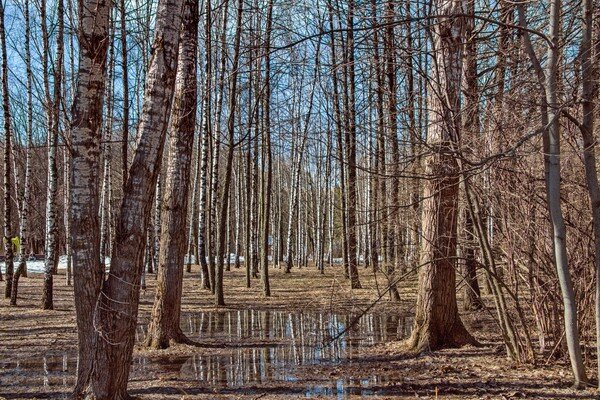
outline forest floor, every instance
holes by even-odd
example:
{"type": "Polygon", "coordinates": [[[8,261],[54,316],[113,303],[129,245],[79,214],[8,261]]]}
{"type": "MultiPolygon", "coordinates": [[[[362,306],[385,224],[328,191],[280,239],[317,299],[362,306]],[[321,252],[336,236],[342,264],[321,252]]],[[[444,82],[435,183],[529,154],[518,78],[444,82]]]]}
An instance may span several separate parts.
{"type": "MultiPolygon", "coordinates": [[[[211,293],[201,289],[197,267],[185,274],[182,311],[182,329],[200,346],[176,345],[167,350],[149,350],[138,344],[135,349],[129,386],[131,394],[143,399],[219,399],[368,398],[387,399],[419,398],[440,399],[586,399],[599,398],[595,389],[575,390],[570,387],[570,367],[563,361],[547,363],[542,359],[537,367],[516,365],[507,359],[498,331],[489,310],[462,314],[469,329],[484,346],[444,350],[415,357],[407,353],[401,339],[408,334],[415,303],[414,281],[402,284],[400,290],[402,301],[394,303],[385,298],[369,309],[386,283],[384,277],[375,278],[371,272],[360,268],[363,289],[350,290],[339,266],[333,266],[322,275],[312,269],[294,269],[291,274],[284,274],[281,269],[271,268],[272,297],[264,298],[259,280],[252,280],[253,288],[246,288],[243,268],[225,273],[225,291],[226,307],[214,308],[211,293]],[[338,340],[330,340],[356,319],[358,323],[338,340]]],[[[72,287],[67,287],[61,274],[55,278],[55,311],[44,311],[39,308],[42,280],[40,275],[31,274],[28,278],[21,278],[19,307],[9,307],[8,299],[0,299],[0,399],[67,398],[74,381],[77,339],[72,287]]],[[[147,279],[148,288],[142,292],[139,317],[138,338],[143,338],[154,298],[155,276],[149,275],[147,279]]]]}

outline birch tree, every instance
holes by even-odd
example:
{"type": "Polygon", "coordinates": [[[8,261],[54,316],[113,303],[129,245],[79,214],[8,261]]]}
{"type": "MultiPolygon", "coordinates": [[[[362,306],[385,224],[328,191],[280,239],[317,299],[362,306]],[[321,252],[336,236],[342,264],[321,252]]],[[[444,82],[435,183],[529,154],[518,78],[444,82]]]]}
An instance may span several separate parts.
{"type": "MultiPolygon", "coordinates": [[[[48,167],[46,211],[45,269],[44,276],[44,285],[42,303],[42,309],[53,309],[53,276],[56,272],[58,261],[58,227],[57,223],[58,169],[57,151],[60,127],[60,113],[62,101],[62,88],[64,53],[64,0],[57,0],[57,19],[56,58],[54,65],[53,100],[48,96],[49,117],[48,146],[48,167]]],[[[44,52],[50,52],[46,38],[44,52]]]]}
{"type": "Polygon", "coordinates": [[[2,57],[2,95],[3,125],[5,138],[4,151],[4,212],[4,231],[3,240],[4,242],[6,282],[5,291],[5,297],[10,299],[12,290],[14,264],[13,263],[13,245],[12,240],[13,236],[12,227],[12,204],[11,195],[12,191],[11,178],[12,173],[11,162],[12,130],[11,123],[11,113],[9,99],[8,63],[6,45],[5,11],[3,2],[0,0],[0,42],[2,57]]]}
{"type": "Polygon", "coordinates": [[[233,170],[233,162],[235,147],[235,115],[237,95],[238,70],[240,54],[240,45],[242,26],[243,4],[243,0],[238,0],[237,9],[237,18],[231,79],[229,89],[229,101],[227,123],[228,150],[227,154],[220,212],[217,262],[215,280],[215,301],[216,305],[224,305],[223,279],[224,255],[226,253],[229,261],[229,252],[226,247],[227,227],[227,217],[229,209],[230,189],[233,170]]]}
{"type": "Polygon", "coordinates": [[[103,99],[106,81],[106,65],[109,31],[110,0],[87,0],[79,3],[78,29],[77,33],[80,45],[79,55],[78,76],[73,103],[71,133],[72,131],[71,146],[72,168],[70,178],[72,212],[71,217],[71,236],[73,248],[73,272],[78,344],[77,382],[74,391],[75,398],[82,398],[89,388],[90,394],[99,395],[100,391],[93,387],[91,379],[95,365],[94,360],[98,338],[96,334],[95,321],[96,306],[103,281],[104,274],[100,262],[100,224],[98,212],[100,196],[99,189],[100,159],[103,99]]]}
{"type": "MultiPolygon", "coordinates": [[[[99,301],[98,307],[93,306],[85,311],[93,316],[92,325],[90,355],[81,367],[86,373],[78,376],[77,393],[82,393],[86,388],[93,397],[111,399],[128,398],[127,385],[132,356],[139,301],[140,281],[143,269],[144,250],[146,241],[146,230],[150,222],[153,194],[159,174],[162,151],[169,117],[177,67],[177,57],[182,15],[182,0],[165,0],[158,3],[152,57],[146,78],[144,101],[138,132],[138,138],[116,227],[115,242],[112,252],[110,272],[108,278],[96,292],[89,291],[81,296],[87,300],[99,301]]],[[[75,215],[75,200],[73,206],[75,215]]]]}
{"type": "Polygon", "coordinates": [[[179,55],[174,97],[171,114],[169,132],[170,140],[167,171],[165,182],[164,196],[162,202],[160,248],[156,295],[146,342],[148,346],[157,349],[169,347],[171,342],[189,342],[180,328],[180,319],[184,261],[186,250],[186,238],[181,232],[186,223],[192,159],[192,148],[196,119],[197,76],[196,78],[198,23],[198,0],[186,0],[184,5],[183,24],[179,46],[179,55]]]}
{"type": "Polygon", "coordinates": [[[30,43],[31,33],[31,24],[30,17],[29,2],[25,2],[24,6],[25,30],[25,35],[24,46],[27,81],[26,85],[27,95],[27,139],[25,159],[25,167],[23,187],[23,195],[19,225],[20,246],[19,263],[18,267],[14,275],[11,290],[11,305],[17,305],[19,277],[27,277],[27,265],[29,234],[29,220],[31,196],[31,167],[32,159],[31,155],[33,144],[33,77],[31,61],[31,47],[30,43]]]}

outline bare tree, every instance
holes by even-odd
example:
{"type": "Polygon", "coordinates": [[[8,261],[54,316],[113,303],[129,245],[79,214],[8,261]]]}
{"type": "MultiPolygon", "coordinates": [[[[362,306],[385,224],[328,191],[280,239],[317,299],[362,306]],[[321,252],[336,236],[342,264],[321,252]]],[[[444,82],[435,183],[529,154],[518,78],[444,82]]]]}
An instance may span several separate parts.
{"type": "MultiPolygon", "coordinates": [[[[152,57],[146,79],[144,102],[138,130],[138,138],[116,227],[115,242],[112,252],[110,271],[108,278],[97,291],[90,291],[82,293],[78,302],[94,303],[84,311],[93,316],[91,327],[86,333],[90,336],[84,340],[91,340],[86,363],[79,368],[86,374],[78,375],[77,393],[82,393],[86,388],[95,398],[129,398],[126,391],[133,348],[139,300],[140,283],[143,267],[146,230],[150,222],[153,193],[159,175],[162,152],[168,122],[177,67],[177,57],[182,14],[182,0],[165,0],[158,3],[152,57]]],[[[80,26],[86,26],[87,21],[80,21],[80,26]]],[[[76,202],[74,198],[73,205],[75,215],[76,202]]],[[[78,315],[83,311],[79,306],[78,315]]],[[[105,38],[106,34],[98,37],[105,38]]]]}
{"type": "Polygon", "coordinates": [[[12,140],[11,113],[9,100],[8,63],[6,45],[5,14],[4,4],[0,0],[0,42],[2,57],[2,101],[5,142],[4,155],[4,184],[3,188],[4,192],[4,233],[5,267],[6,275],[5,298],[11,298],[13,278],[13,257],[14,257],[12,240],[13,236],[12,227],[12,204],[11,195],[12,191],[11,178],[12,173],[11,166],[11,150],[12,140]]]}
{"type": "Polygon", "coordinates": [[[457,162],[450,152],[457,147],[460,130],[460,86],[464,29],[465,0],[442,0],[435,3],[433,12],[438,16],[433,27],[433,61],[428,102],[429,124],[427,134],[427,144],[429,151],[425,158],[425,166],[428,179],[424,184],[423,214],[422,218],[423,238],[416,310],[413,332],[409,340],[409,346],[416,351],[429,350],[477,343],[460,320],[456,298],[455,275],[457,240],[458,194],[459,174],[457,162]]]}
{"type": "MultiPolygon", "coordinates": [[[[73,104],[71,148],[72,168],[70,179],[72,212],[71,217],[71,235],[73,246],[73,272],[78,341],[77,383],[74,392],[75,398],[81,398],[86,390],[91,384],[91,378],[94,367],[94,350],[97,344],[94,313],[99,296],[104,275],[100,262],[100,223],[98,214],[100,194],[99,189],[100,158],[103,99],[106,81],[106,61],[108,45],[109,28],[110,0],[88,0],[80,3],[77,34],[80,42],[78,77],[73,104]]],[[[90,391],[98,395],[99,391],[91,387],[90,391]]]]}
{"type": "Polygon", "coordinates": [[[170,142],[167,171],[162,207],[160,247],[156,296],[146,342],[148,346],[155,348],[168,348],[171,342],[188,342],[180,327],[180,322],[183,270],[186,247],[186,237],[180,233],[186,222],[192,155],[192,145],[196,123],[197,83],[196,75],[198,24],[198,0],[186,0],[184,5],[183,24],[179,46],[179,56],[176,83],[169,130],[170,142]]]}
{"type": "Polygon", "coordinates": [[[263,294],[268,297],[271,296],[271,292],[269,278],[269,248],[270,226],[272,191],[272,177],[273,179],[272,162],[271,133],[271,76],[271,60],[270,56],[273,13],[273,0],[269,0],[267,5],[268,9],[267,11],[266,32],[264,54],[265,71],[264,84],[264,90],[263,113],[264,117],[263,126],[263,163],[266,163],[266,180],[264,185],[262,219],[263,222],[262,235],[261,275],[263,284],[263,294]]]}
{"type": "MultiPolygon", "coordinates": [[[[57,7],[58,31],[56,42],[56,58],[54,65],[53,99],[50,103],[51,107],[49,120],[48,147],[48,179],[46,209],[46,237],[44,287],[42,301],[42,309],[53,309],[53,276],[56,272],[58,260],[57,194],[58,186],[57,152],[60,126],[60,109],[62,102],[62,86],[64,55],[64,0],[58,0],[57,7]]],[[[51,51],[47,47],[44,51],[51,51]]]]}
{"type": "Polygon", "coordinates": [[[237,18],[231,79],[229,86],[229,101],[227,123],[228,150],[227,154],[220,213],[219,224],[219,230],[217,260],[215,279],[215,299],[216,305],[224,305],[223,280],[224,256],[226,252],[229,261],[229,252],[226,246],[228,213],[229,209],[230,190],[233,168],[233,162],[235,147],[235,115],[237,95],[238,71],[240,52],[240,45],[242,26],[243,4],[243,0],[238,0],[237,9],[237,18]]]}

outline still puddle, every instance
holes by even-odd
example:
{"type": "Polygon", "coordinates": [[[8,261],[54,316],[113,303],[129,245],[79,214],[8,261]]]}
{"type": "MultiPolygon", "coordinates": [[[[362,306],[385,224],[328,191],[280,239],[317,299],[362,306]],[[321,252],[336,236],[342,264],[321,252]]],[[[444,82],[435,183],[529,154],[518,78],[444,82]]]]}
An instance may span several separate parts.
{"type": "MultiPolygon", "coordinates": [[[[369,396],[375,394],[384,382],[381,377],[368,375],[333,380],[327,377],[308,378],[302,375],[301,366],[323,364],[336,364],[353,358],[361,348],[383,342],[400,339],[409,334],[413,323],[411,318],[388,315],[368,314],[360,316],[308,312],[304,313],[292,313],[281,311],[236,310],[220,312],[202,312],[183,316],[181,328],[190,338],[204,344],[216,346],[214,352],[203,350],[191,356],[134,357],[130,379],[137,380],[185,381],[189,385],[241,394],[260,390],[260,386],[283,384],[293,393],[311,397],[325,396],[339,398],[349,395],[369,396]]],[[[39,359],[17,359],[0,361],[0,388],[12,387],[20,391],[28,387],[69,387],[74,384],[77,361],[74,353],[43,357],[39,359]]],[[[139,325],[135,336],[139,341],[145,337],[147,329],[146,325],[139,325]]]]}

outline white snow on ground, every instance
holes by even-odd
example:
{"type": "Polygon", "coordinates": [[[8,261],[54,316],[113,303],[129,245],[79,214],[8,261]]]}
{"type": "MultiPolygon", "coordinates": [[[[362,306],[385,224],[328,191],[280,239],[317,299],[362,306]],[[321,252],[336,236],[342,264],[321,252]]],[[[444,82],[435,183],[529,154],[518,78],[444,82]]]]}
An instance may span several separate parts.
{"type": "MultiPolygon", "coordinates": [[[[34,273],[44,273],[44,260],[36,260],[32,261],[27,261],[27,271],[34,273]]],[[[67,259],[66,255],[59,256],[58,270],[62,270],[66,269],[67,259]]],[[[106,265],[110,265],[110,257],[106,257],[105,260],[106,265]]],[[[5,267],[4,263],[1,263],[1,267],[4,273],[5,271],[5,267]]],[[[15,269],[18,263],[18,259],[15,257],[15,269]]]]}
{"type": "MultiPolygon", "coordinates": [[[[44,273],[44,260],[34,260],[30,261],[27,261],[27,271],[34,273],[44,273]]],[[[67,259],[66,255],[59,256],[58,270],[65,270],[67,263],[67,259]]],[[[185,258],[184,264],[187,264],[189,258],[191,257],[192,263],[196,264],[195,263],[195,257],[192,255],[187,255],[185,258]]],[[[236,255],[232,252],[229,256],[230,263],[234,264],[236,260],[236,255]]],[[[5,272],[5,267],[4,262],[0,262],[0,267],[3,273],[5,272]]],[[[110,265],[110,257],[105,257],[105,265],[110,265]]],[[[244,256],[239,256],[240,262],[244,262],[244,256]]],[[[15,257],[15,269],[19,260],[15,257]]]]}

